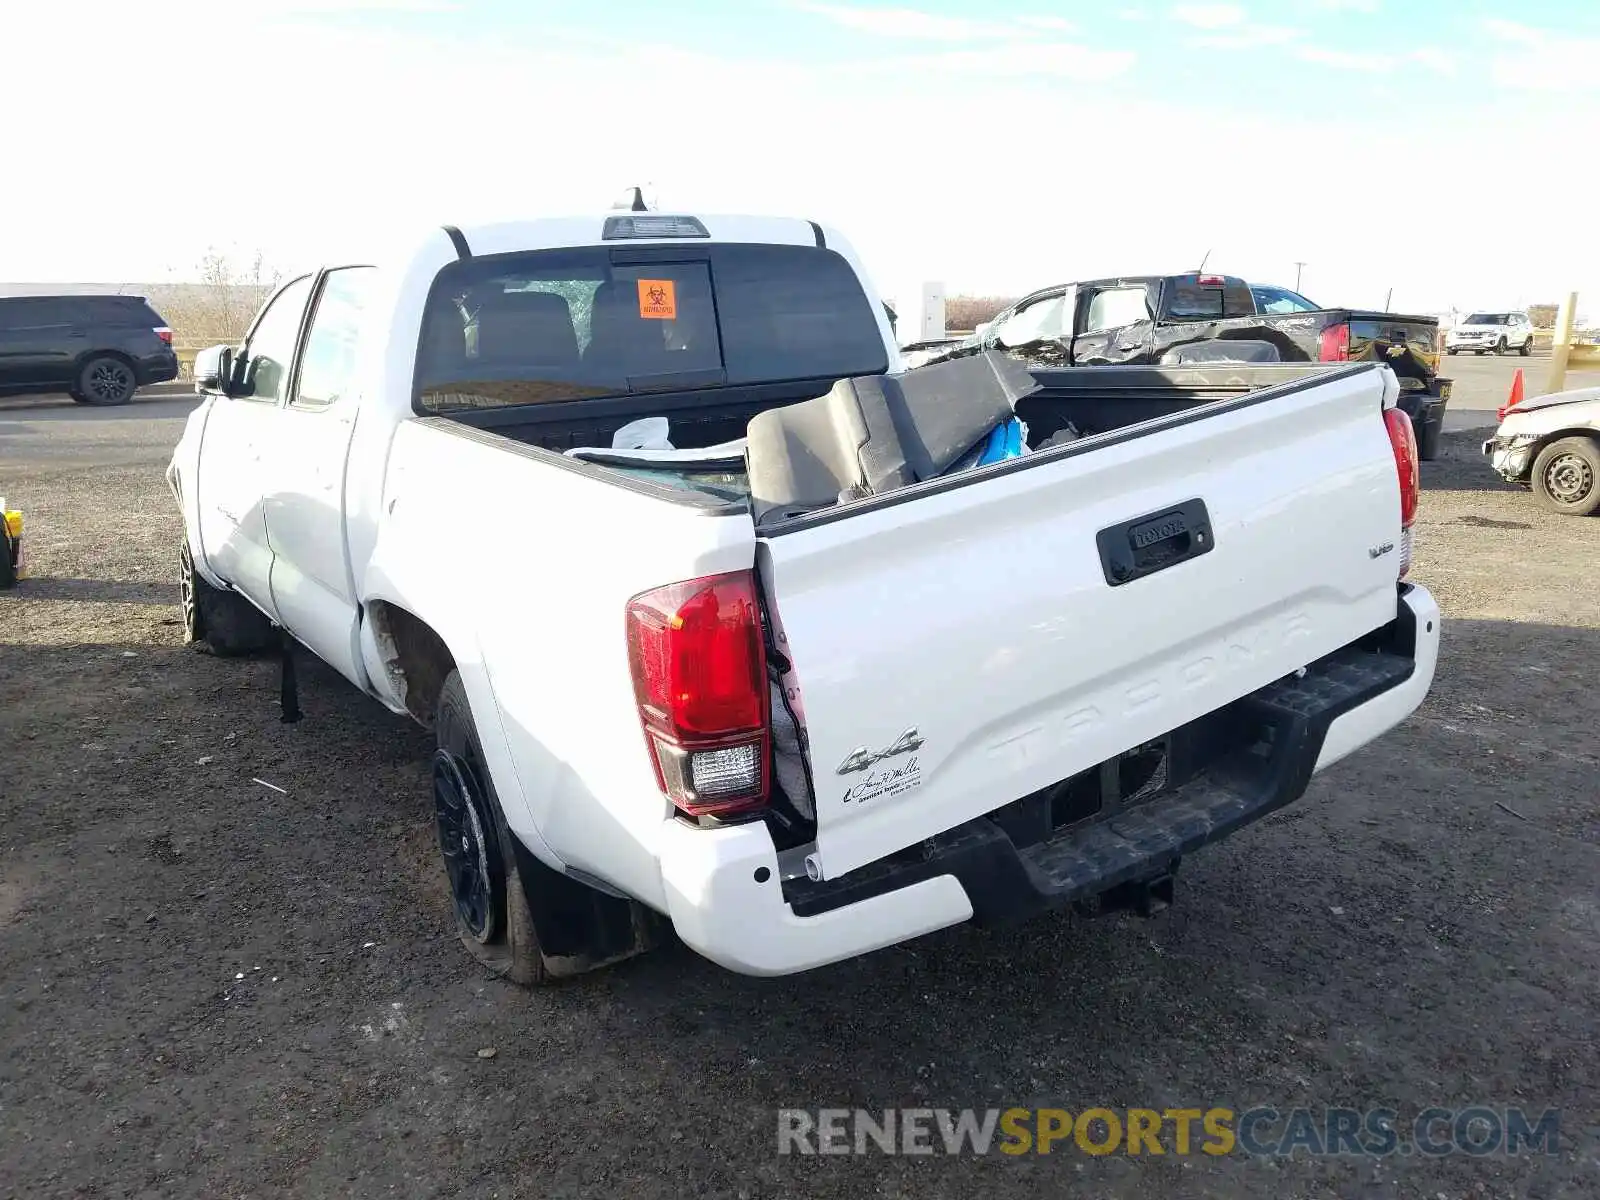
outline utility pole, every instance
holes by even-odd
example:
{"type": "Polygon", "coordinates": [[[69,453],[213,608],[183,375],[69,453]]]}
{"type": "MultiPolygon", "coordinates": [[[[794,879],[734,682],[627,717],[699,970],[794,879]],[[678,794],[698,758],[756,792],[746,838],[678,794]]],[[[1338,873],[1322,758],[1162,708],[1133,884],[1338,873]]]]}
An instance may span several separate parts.
{"type": "Polygon", "coordinates": [[[1564,391],[1573,334],[1578,296],[1576,291],[1568,294],[1559,309],[1552,341],[1552,356],[1546,384],[1546,394],[1564,391]]]}
{"type": "Polygon", "coordinates": [[[1308,264],[1300,261],[1296,261],[1294,265],[1296,266],[1296,280],[1295,291],[1298,293],[1301,287],[1301,279],[1303,267],[1308,264]]]}

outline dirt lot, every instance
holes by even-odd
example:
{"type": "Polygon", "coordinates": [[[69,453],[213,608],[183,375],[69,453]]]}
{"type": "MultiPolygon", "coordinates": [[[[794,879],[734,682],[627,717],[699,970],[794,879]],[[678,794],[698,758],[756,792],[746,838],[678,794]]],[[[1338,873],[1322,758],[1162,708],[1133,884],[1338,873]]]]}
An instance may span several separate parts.
{"type": "Polygon", "coordinates": [[[1471,434],[1451,435],[1448,460],[1428,465],[1417,576],[1446,607],[1445,654],[1432,698],[1409,725],[1318,779],[1301,803],[1186,863],[1178,907],[1150,921],[1045,919],[1012,931],[957,929],[810,976],[765,982],[731,976],[679,947],[537,995],[485,978],[454,944],[432,840],[424,737],[320,669],[304,673],[302,724],[279,724],[274,665],[202,658],[179,645],[173,565],[178,526],[159,475],[187,404],[169,401],[102,413],[54,405],[0,406],[0,491],[26,507],[32,579],[0,604],[0,1195],[49,1197],[440,1196],[775,1197],[1134,1196],[1589,1197],[1599,1194],[1600,800],[1597,795],[1600,522],[1551,518],[1486,474],[1471,434]],[[1558,1156],[1288,1160],[1107,1156],[789,1158],[775,1154],[778,1106],[1246,1106],[1559,1107],[1563,1142],[1558,1156]]]}

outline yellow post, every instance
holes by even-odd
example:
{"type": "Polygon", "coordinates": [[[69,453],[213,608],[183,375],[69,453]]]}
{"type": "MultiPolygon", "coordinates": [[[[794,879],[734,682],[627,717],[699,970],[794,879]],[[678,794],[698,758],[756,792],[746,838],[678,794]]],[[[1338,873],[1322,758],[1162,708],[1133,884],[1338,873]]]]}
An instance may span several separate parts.
{"type": "Polygon", "coordinates": [[[1546,395],[1564,390],[1570,353],[1577,301],[1577,292],[1571,292],[1559,308],[1552,340],[1552,351],[1551,364],[1546,383],[1546,395]]]}

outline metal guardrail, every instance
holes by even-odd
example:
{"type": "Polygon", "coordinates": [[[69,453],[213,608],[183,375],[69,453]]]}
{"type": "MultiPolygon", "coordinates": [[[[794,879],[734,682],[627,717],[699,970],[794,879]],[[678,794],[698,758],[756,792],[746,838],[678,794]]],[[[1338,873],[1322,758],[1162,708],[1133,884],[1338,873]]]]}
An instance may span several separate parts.
{"type": "Polygon", "coordinates": [[[178,360],[179,371],[178,380],[190,383],[193,379],[193,369],[196,356],[206,345],[188,343],[175,341],[174,350],[178,360]]]}

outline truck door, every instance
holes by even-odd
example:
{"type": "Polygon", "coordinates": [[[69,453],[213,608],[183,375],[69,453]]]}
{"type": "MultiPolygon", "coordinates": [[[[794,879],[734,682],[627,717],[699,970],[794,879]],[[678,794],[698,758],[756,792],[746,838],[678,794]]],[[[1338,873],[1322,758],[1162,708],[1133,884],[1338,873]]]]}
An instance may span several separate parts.
{"type": "Polygon", "coordinates": [[[308,328],[285,406],[278,412],[263,462],[265,523],[272,554],[271,589],[279,623],[349,679],[361,683],[356,637],[355,590],[347,552],[344,492],[345,468],[360,398],[353,392],[358,334],[375,268],[357,266],[326,271],[314,299],[308,328]]]}
{"type": "Polygon", "coordinates": [[[1153,310],[1146,285],[1113,283],[1080,289],[1072,354],[1073,365],[1137,364],[1150,361],[1153,347],[1153,310]]]}
{"type": "Polygon", "coordinates": [[[263,457],[272,438],[281,404],[290,384],[293,359],[314,276],[306,275],[287,283],[264,307],[244,341],[233,395],[213,397],[206,420],[198,481],[198,504],[202,549],[214,572],[239,590],[271,617],[274,613],[270,585],[272,555],[264,515],[265,479],[263,457]]]}
{"type": "Polygon", "coordinates": [[[1041,361],[1063,366],[1070,346],[1072,292],[1070,288],[1048,292],[1025,299],[1012,310],[998,316],[983,338],[986,346],[1004,350],[1026,361],[1041,361]]]}

